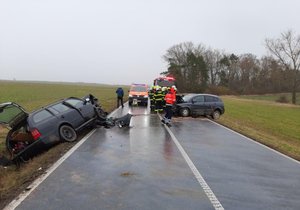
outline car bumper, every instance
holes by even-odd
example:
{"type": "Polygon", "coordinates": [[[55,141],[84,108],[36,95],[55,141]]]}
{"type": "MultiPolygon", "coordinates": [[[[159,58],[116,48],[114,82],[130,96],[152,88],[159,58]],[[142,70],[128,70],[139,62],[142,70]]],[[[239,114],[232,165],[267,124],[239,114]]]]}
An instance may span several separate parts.
{"type": "Polygon", "coordinates": [[[44,142],[43,140],[36,140],[36,141],[32,143],[25,148],[21,151],[15,155],[14,154],[13,161],[16,161],[21,159],[24,160],[27,160],[40,153],[47,148],[47,146],[44,142]]]}
{"type": "Polygon", "coordinates": [[[147,103],[148,102],[148,98],[142,97],[129,97],[128,101],[130,102],[128,103],[133,103],[131,102],[136,101],[138,103],[147,103]]]}

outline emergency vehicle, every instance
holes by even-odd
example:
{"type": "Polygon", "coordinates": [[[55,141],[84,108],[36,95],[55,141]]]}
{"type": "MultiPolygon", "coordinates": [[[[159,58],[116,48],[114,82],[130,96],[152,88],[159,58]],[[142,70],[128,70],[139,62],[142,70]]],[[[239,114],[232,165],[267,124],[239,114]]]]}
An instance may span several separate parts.
{"type": "Polygon", "coordinates": [[[134,105],[142,104],[146,106],[147,106],[148,102],[148,85],[144,84],[132,84],[129,91],[129,96],[128,100],[129,106],[134,105]]]}
{"type": "Polygon", "coordinates": [[[170,76],[163,76],[156,78],[153,83],[154,86],[166,87],[170,87],[174,85],[175,85],[175,81],[176,81],[174,77],[170,76]]]}

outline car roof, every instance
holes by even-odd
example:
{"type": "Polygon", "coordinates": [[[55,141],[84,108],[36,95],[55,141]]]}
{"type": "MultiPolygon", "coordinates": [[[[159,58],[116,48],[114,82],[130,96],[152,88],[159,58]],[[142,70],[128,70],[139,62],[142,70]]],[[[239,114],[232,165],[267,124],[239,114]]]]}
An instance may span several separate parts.
{"type": "Polygon", "coordinates": [[[58,100],[45,106],[31,112],[32,113],[27,113],[24,108],[16,103],[12,102],[1,103],[0,106],[0,124],[3,124],[12,128],[18,124],[22,121],[29,116],[31,116],[39,112],[52,106],[63,102],[69,99],[75,99],[82,100],[82,99],[75,97],[69,97],[67,98],[58,100]]]}
{"type": "Polygon", "coordinates": [[[45,106],[41,107],[36,110],[35,110],[28,115],[32,115],[36,113],[41,111],[42,110],[52,107],[52,106],[57,104],[62,103],[65,101],[69,100],[70,99],[77,99],[82,101],[82,99],[77,97],[70,97],[62,99],[61,99],[57,101],[55,101],[45,106]]]}
{"type": "Polygon", "coordinates": [[[190,94],[186,94],[185,96],[189,95],[192,96],[196,96],[200,95],[207,96],[219,97],[219,96],[211,94],[201,93],[188,93],[190,94]]]}

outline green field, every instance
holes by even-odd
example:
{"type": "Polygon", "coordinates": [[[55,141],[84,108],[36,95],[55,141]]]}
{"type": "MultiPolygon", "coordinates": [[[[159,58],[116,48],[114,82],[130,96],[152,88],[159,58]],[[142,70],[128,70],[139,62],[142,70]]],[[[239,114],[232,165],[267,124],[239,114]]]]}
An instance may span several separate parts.
{"type": "MultiPolygon", "coordinates": [[[[63,98],[70,97],[70,96],[81,97],[90,93],[94,95],[98,98],[105,109],[111,110],[115,107],[111,107],[112,104],[116,103],[116,95],[115,91],[117,86],[90,84],[79,83],[81,84],[71,83],[58,83],[56,84],[50,83],[10,82],[0,81],[0,101],[1,103],[10,101],[15,102],[22,106],[27,110],[30,111],[34,110],[63,98]]],[[[127,89],[128,91],[128,86],[123,86],[125,93],[127,89]]]]}
{"type": "MultiPolygon", "coordinates": [[[[239,97],[243,98],[248,99],[260,100],[271,101],[275,102],[276,101],[281,97],[285,97],[288,101],[288,103],[291,103],[292,101],[292,94],[290,93],[279,93],[277,94],[271,94],[255,95],[244,95],[239,97]]],[[[300,105],[300,93],[297,93],[296,96],[296,104],[299,105],[300,105]]]]}

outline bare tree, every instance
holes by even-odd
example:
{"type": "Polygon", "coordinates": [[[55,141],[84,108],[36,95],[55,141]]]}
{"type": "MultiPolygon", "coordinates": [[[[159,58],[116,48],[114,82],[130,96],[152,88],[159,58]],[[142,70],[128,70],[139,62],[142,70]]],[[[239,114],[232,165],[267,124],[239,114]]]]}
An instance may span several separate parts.
{"type": "Polygon", "coordinates": [[[198,91],[202,90],[206,87],[207,81],[207,70],[205,62],[202,56],[205,50],[205,47],[201,45],[195,45],[191,42],[185,42],[173,46],[167,50],[167,54],[163,55],[163,59],[169,64],[168,71],[162,74],[168,74],[173,75],[176,79],[178,88],[182,91],[198,91]]]}
{"type": "Polygon", "coordinates": [[[255,92],[255,83],[257,82],[260,69],[259,68],[259,61],[256,57],[255,55],[249,53],[247,54],[240,55],[239,66],[238,73],[239,71],[239,80],[236,82],[240,84],[239,89],[242,94],[247,94],[255,92]]]}
{"type": "Polygon", "coordinates": [[[300,36],[295,34],[294,33],[293,31],[289,30],[289,31],[282,33],[280,37],[276,39],[266,39],[265,41],[266,47],[271,54],[276,57],[283,66],[285,66],[286,71],[291,71],[292,73],[291,89],[292,95],[292,103],[295,104],[296,102],[296,92],[299,85],[300,60],[300,36]]]}
{"type": "Polygon", "coordinates": [[[222,69],[221,63],[220,62],[224,56],[224,53],[218,50],[209,48],[204,53],[203,57],[206,63],[209,75],[209,81],[208,81],[210,85],[215,86],[219,84],[220,83],[220,79],[219,76],[222,69]]]}

